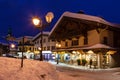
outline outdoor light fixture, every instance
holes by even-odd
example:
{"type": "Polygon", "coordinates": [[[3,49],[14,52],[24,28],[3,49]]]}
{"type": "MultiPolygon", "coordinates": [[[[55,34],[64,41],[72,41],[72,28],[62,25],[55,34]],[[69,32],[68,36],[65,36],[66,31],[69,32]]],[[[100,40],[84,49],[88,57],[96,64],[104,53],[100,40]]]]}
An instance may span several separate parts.
{"type": "Polygon", "coordinates": [[[44,24],[41,18],[36,16],[34,17],[33,17],[32,21],[33,23],[36,27],[37,28],[41,31],[41,45],[40,48],[41,46],[40,55],[40,61],[43,61],[42,50],[43,52],[43,41],[42,43],[43,35],[43,29],[48,26],[49,26],[49,25],[54,17],[54,14],[52,12],[48,12],[46,16],[45,17],[47,23],[44,24]]]}
{"type": "Polygon", "coordinates": [[[60,42],[59,44],[58,42],[56,45],[57,48],[60,48],[61,46],[60,42]]]}
{"type": "Polygon", "coordinates": [[[41,47],[38,47],[38,50],[41,50],[41,47]]]}
{"type": "Polygon", "coordinates": [[[35,18],[33,19],[34,25],[39,25],[40,21],[38,18],[35,18]]]}
{"type": "Polygon", "coordinates": [[[36,27],[41,29],[42,28],[46,26],[50,23],[51,23],[53,18],[54,18],[54,14],[52,12],[48,12],[46,16],[45,17],[47,24],[43,24],[42,19],[41,18],[37,16],[33,17],[32,21],[33,23],[36,27]]]}
{"type": "Polygon", "coordinates": [[[13,43],[11,43],[10,46],[10,53],[13,57],[14,53],[15,55],[16,49],[15,47],[17,46],[13,43]]]}
{"type": "Polygon", "coordinates": [[[15,44],[11,44],[10,46],[11,48],[15,48],[15,44]]]}

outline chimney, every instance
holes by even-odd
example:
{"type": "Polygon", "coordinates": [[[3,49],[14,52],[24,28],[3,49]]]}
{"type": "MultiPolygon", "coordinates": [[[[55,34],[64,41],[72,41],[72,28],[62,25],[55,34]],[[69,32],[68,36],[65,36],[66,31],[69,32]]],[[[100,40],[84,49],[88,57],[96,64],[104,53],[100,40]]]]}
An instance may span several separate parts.
{"type": "Polygon", "coordinates": [[[80,14],[85,14],[83,10],[81,10],[76,13],[80,14]]]}

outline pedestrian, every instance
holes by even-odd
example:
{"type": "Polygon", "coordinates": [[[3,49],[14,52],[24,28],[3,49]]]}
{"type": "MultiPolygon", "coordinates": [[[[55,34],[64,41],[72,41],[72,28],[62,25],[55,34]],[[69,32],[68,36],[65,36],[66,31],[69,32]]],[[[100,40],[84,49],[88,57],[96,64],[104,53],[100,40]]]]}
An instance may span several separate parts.
{"type": "Polygon", "coordinates": [[[90,69],[92,65],[92,59],[91,58],[89,63],[90,65],[90,69]]]}
{"type": "Polygon", "coordinates": [[[57,64],[59,64],[59,58],[57,58],[57,64]]]}

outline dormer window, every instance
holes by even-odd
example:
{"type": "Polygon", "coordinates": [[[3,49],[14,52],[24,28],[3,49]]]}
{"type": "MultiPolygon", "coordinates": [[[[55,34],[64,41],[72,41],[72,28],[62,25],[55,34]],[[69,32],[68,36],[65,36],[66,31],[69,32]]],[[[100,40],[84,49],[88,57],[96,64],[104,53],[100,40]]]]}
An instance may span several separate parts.
{"type": "Polygon", "coordinates": [[[103,44],[107,44],[106,45],[108,44],[108,39],[109,38],[105,37],[103,39],[103,44]]]}

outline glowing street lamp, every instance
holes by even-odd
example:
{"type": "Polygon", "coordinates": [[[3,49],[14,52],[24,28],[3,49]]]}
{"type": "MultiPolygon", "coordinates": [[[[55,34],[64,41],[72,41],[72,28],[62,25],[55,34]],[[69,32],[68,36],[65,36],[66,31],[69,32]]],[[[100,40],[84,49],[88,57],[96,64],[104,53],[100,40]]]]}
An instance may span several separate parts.
{"type": "Polygon", "coordinates": [[[41,47],[38,47],[39,52],[41,49],[41,47]]]}
{"type": "Polygon", "coordinates": [[[37,17],[33,17],[32,21],[35,26],[41,31],[41,44],[40,57],[40,61],[43,61],[42,51],[43,49],[43,45],[42,41],[43,35],[43,30],[47,25],[48,27],[54,17],[54,14],[52,12],[48,12],[46,16],[45,17],[47,23],[43,24],[42,19],[36,16],[37,17]]]}
{"type": "Polygon", "coordinates": [[[10,46],[12,49],[15,48],[15,44],[11,44],[10,46]]]}
{"type": "Polygon", "coordinates": [[[59,44],[58,42],[56,45],[56,48],[60,48],[61,46],[60,42],[59,44]]]}
{"type": "Polygon", "coordinates": [[[13,57],[13,55],[16,51],[16,48],[14,47],[16,47],[14,43],[11,43],[10,46],[10,53],[13,57]]]}
{"type": "Polygon", "coordinates": [[[14,54],[16,49],[15,47],[17,46],[13,43],[11,43],[10,46],[10,53],[14,54]]]}
{"type": "Polygon", "coordinates": [[[33,19],[34,26],[35,25],[39,25],[40,21],[37,17],[33,19]]]}

